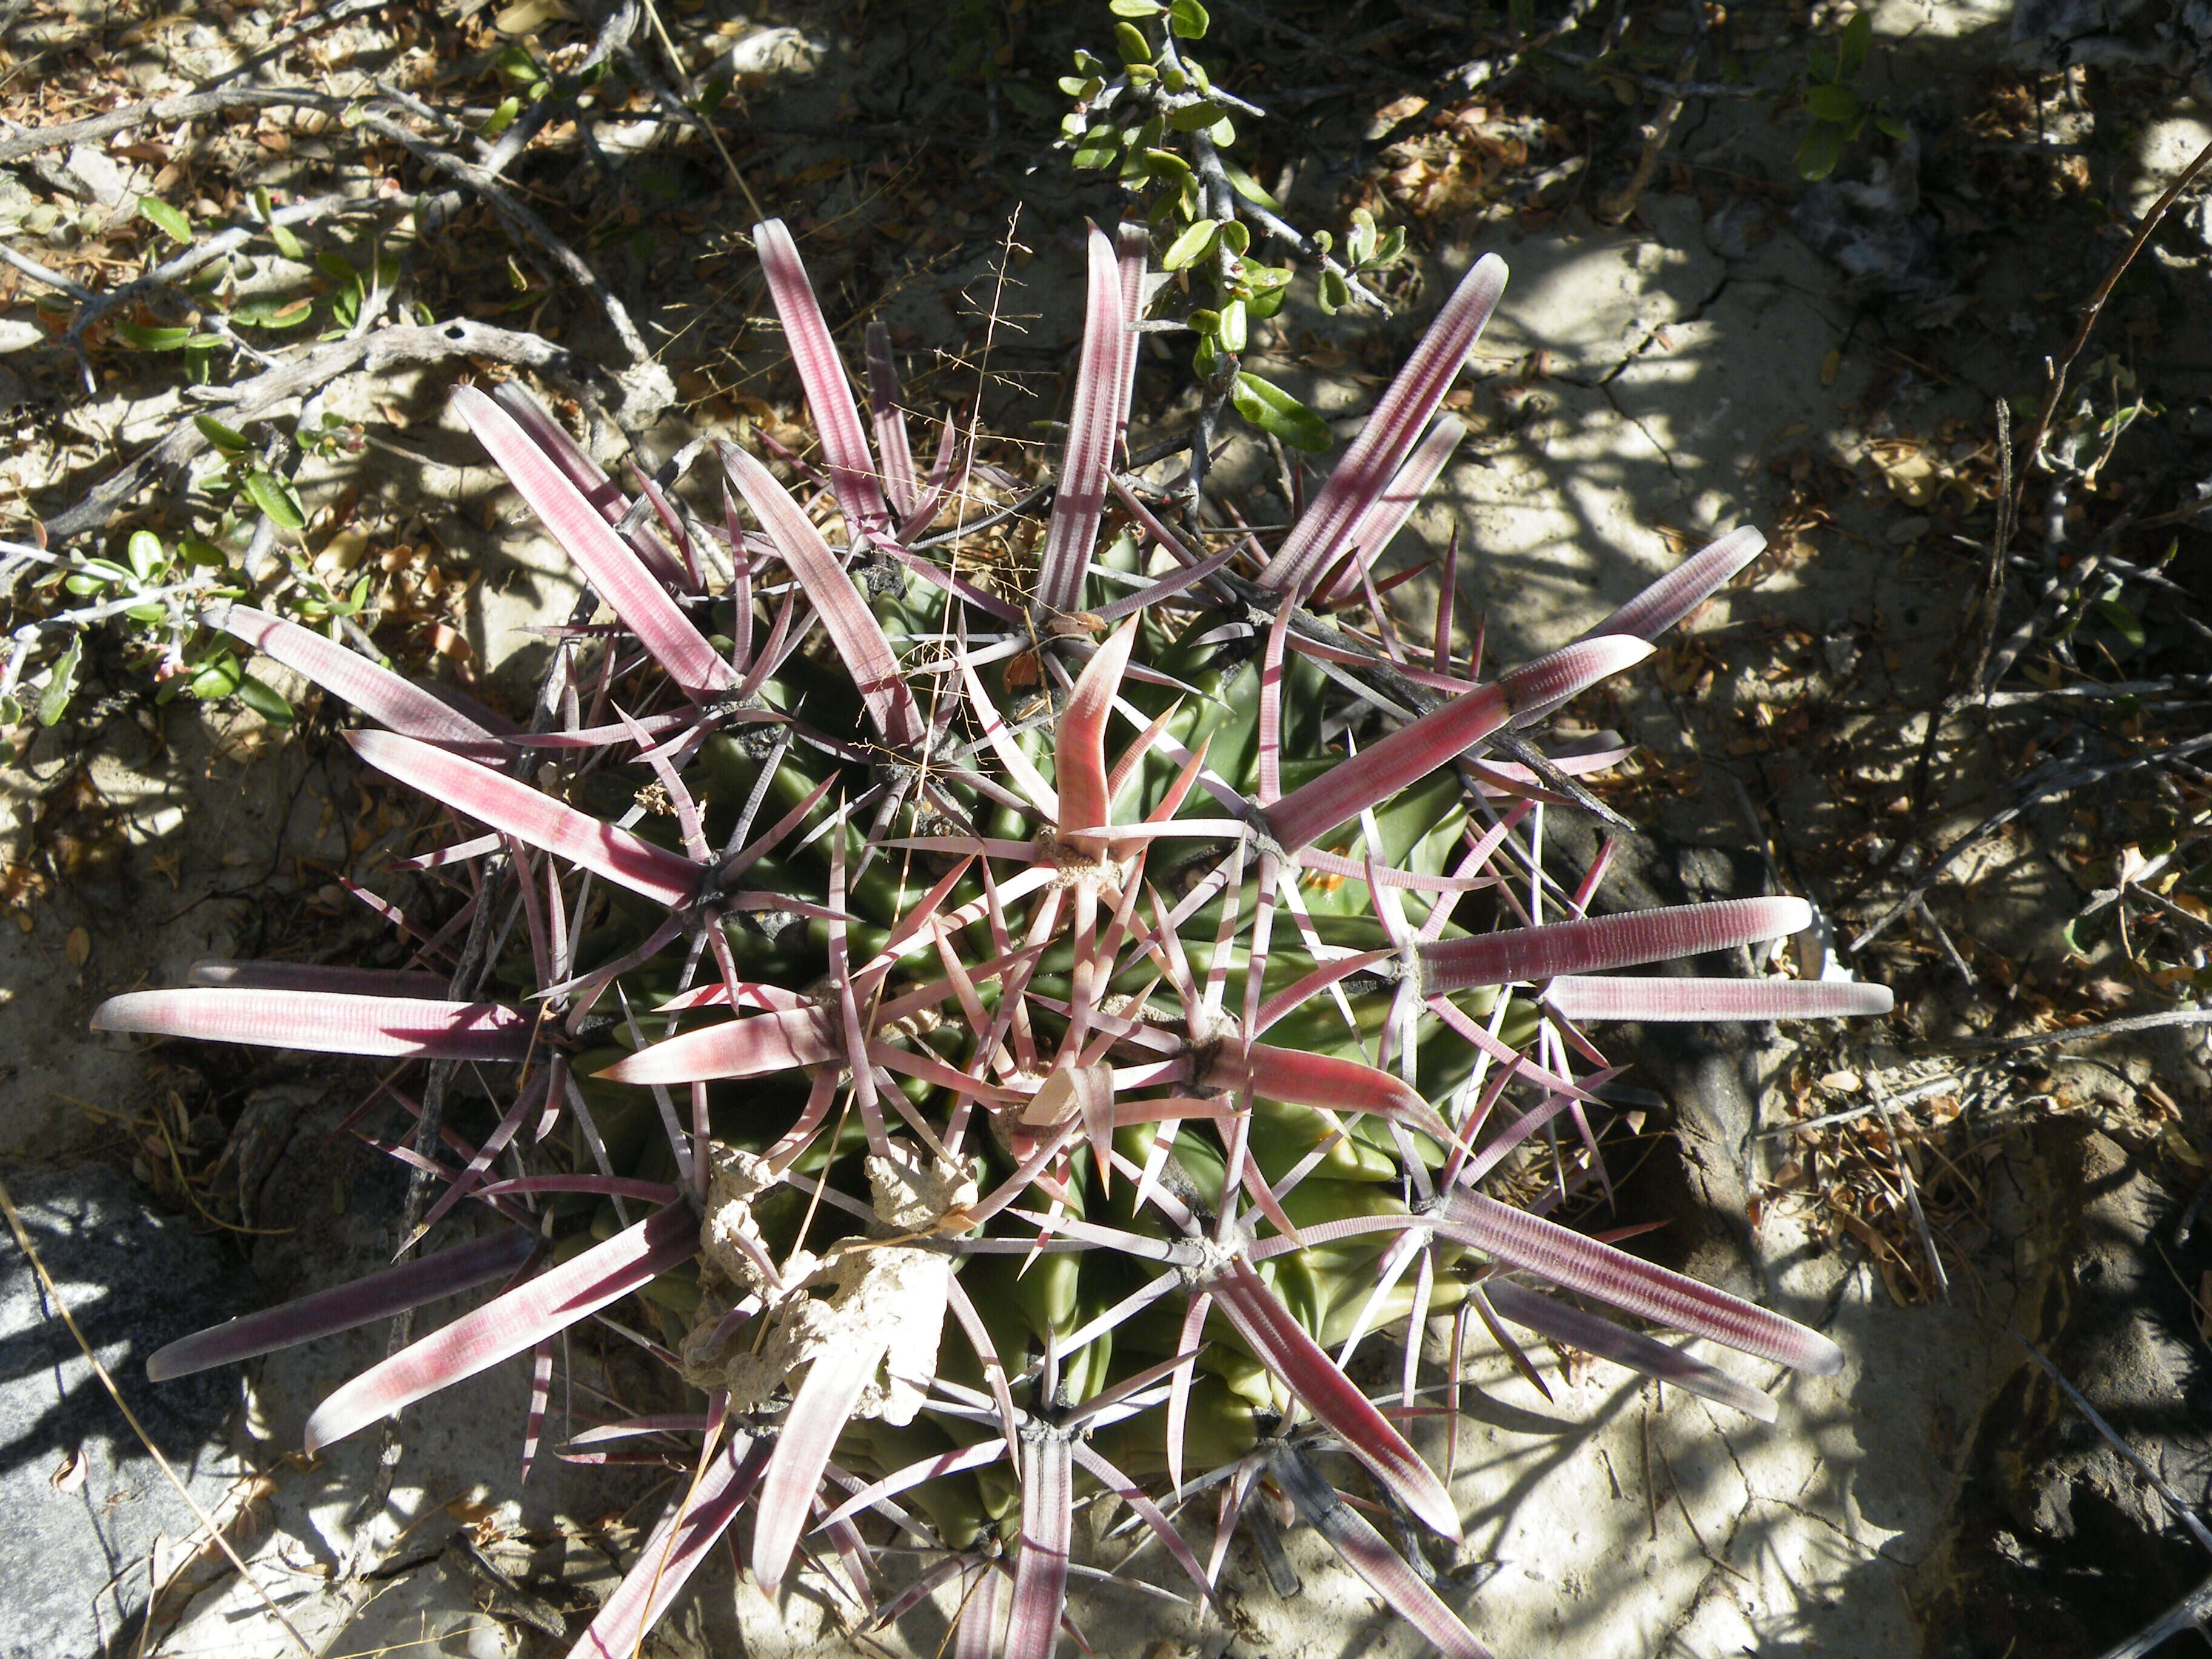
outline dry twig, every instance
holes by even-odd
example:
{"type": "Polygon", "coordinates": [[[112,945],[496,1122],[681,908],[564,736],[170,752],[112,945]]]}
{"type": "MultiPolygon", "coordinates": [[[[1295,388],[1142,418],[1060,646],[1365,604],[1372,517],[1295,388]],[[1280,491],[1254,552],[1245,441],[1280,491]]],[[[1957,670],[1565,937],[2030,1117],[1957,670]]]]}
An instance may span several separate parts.
{"type": "MultiPolygon", "coordinates": [[[[223,392],[224,409],[234,423],[255,417],[270,407],[358,371],[377,372],[397,364],[435,362],[459,357],[478,357],[552,374],[582,396],[577,371],[590,367],[563,347],[536,335],[462,319],[432,325],[387,327],[358,339],[332,343],[223,392]]],[[[183,422],[165,438],[92,489],[83,500],[46,522],[49,537],[58,539],[96,530],[153,478],[187,463],[209,446],[196,422],[183,422]]]]}

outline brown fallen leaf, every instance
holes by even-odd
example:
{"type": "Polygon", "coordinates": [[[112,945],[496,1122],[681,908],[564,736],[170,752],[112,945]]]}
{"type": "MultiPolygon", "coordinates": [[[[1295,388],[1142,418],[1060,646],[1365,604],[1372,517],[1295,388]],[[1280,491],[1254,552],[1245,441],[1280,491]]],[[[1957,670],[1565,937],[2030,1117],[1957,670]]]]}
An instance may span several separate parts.
{"type": "Polygon", "coordinates": [[[70,1451],[64,1460],[49,1475],[49,1484],[57,1491],[66,1493],[74,1493],[82,1489],[86,1480],[88,1464],[82,1449],[76,1449],[70,1451]]]}

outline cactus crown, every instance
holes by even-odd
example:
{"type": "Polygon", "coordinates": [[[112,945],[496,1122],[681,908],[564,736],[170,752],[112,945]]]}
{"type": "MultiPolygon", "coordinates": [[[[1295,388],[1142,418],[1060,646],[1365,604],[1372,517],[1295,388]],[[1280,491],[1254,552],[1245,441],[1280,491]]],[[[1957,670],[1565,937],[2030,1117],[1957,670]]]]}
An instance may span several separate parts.
{"type": "Polygon", "coordinates": [[[1090,234],[1087,319],[1065,453],[1034,568],[982,582],[945,533],[977,465],[950,428],[926,474],[914,460],[884,332],[868,335],[872,447],[791,237],[770,222],[757,242],[822,441],[797,495],[752,453],[724,444],[726,525],[711,531],[641,477],[633,501],[517,386],[458,393],[459,412],[618,621],[565,631],[538,716],[526,731],[453,706],[307,629],[234,605],[211,620],[367,714],[349,739],[365,763],[482,828],[414,864],[467,872],[473,897],[420,960],[487,964],[443,989],[431,974],[210,963],[191,987],[114,998],[100,1028],[485,1066],[507,1091],[480,1146],[457,1139],[420,1235],[470,1200],[477,1235],[360,1282],[186,1340],[155,1358],[157,1377],[238,1359],[500,1279],[509,1289],[337,1390],[309,1421],[310,1448],[338,1439],[642,1290],[700,1414],[600,1425],[581,1440],[655,1433],[694,1465],[635,1571],[576,1650],[628,1656],[720,1535],[749,1510],[752,1574],[772,1589],[815,1528],[862,1602],[884,1526],[945,1552],[883,1617],[957,1580],[965,1650],[1048,1655],[1064,1620],[1072,1509],[1097,1492],[1121,1496],[1204,1598],[1257,1481],[1272,1481],[1382,1596],[1448,1654],[1482,1651],[1462,1619],[1332,1485],[1322,1455],[1344,1454],[1392,1508],[1456,1539],[1458,1504],[1407,1435],[1419,1389],[1419,1340],[1382,1407],[1344,1369],[1366,1334],[1447,1314],[1573,1344],[1759,1416],[1772,1403],[1727,1372],[1523,1279],[1795,1367],[1832,1370],[1840,1355],[1816,1334],[1487,1194],[1485,1182],[1558,1127],[1547,1204],[1596,1179],[1595,1020],[1818,1018],[1887,1009],[1879,987],[1625,975],[1610,971],[1783,936],[1808,924],[1801,901],[1764,897],[1624,915],[1589,915],[1604,860],[1565,887],[1542,864],[1540,812],[1622,750],[1546,757],[1525,736],[1549,709],[1620,669],[1759,551],[1756,532],[1727,535],[1581,639],[1490,681],[1451,647],[1452,556],[1433,640],[1396,638],[1372,568],[1462,433],[1437,407],[1504,286],[1494,256],[1469,272],[1330,476],[1279,540],[1171,529],[1166,494],[1117,471],[1145,285],[1145,236],[1090,234]],[[1208,1559],[1178,1529],[1179,1500],[1228,1482],[1208,1559]]]}

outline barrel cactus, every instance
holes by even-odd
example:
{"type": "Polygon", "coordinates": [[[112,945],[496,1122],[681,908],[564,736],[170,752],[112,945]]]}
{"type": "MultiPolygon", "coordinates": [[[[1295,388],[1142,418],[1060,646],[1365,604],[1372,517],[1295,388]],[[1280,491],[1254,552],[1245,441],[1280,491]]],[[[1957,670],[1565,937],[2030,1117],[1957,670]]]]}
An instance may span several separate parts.
{"type": "Polygon", "coordinates": [[[1439,404],[1501,294],[1503,263],[1477,263],[1286,534],[1206,529],[1165,489],[1119,470],[1146,289],[1146,235],[1090,233],[1087,314],[1064,454],[1033,549],[978,556],[977,460],[950,425],[928,471],[915,461],[885,334],[867,339],[872,445],[792,238],[772,221],[756,240],[820,439],[814,462],[723,445],[725,524],[710,528],[642,477],[623,490],[518,386],[457,392],[459,411],[615,620],[562,629],[544,696],[526,725],[431,694],[317,633],[239,605],[209,620],[366,715],[348,738],[366,766],[441,803],[464,827],[420,866],[474,866],[473,900],[404,971],[233,962],[104,1005],[97,1029],[429,1062],[496,1079],[496,1127],[453,1148],[424,1224],[459,1237],[376,1276],[189,1338],[151,1362],[174,1376],[504,1280],[501,1292],[340,1388],[309,1420],[312,1452],[643,1291],[690,1412],[589,1427],[584,1443],[651,1433],[694,1471],[576,1652],[627,1656],[740,1514],[751,1576],[773,1591],[808,1533],[884,1620],[947,1584],[959,1590],[960,1652],[1048,1656],[1064,1626],[1074,1508],[1115,1493],[1207,1600],[1239,1521],[1286,1498],[1396,1610],[1447,1654],[1483,1651],[1461,1615],[1334,1484],[1364,1478],[1407,1539],[1459,1537],[1460,1503],[1410,1441],[1428,1323],[1535,1333],[1771,1419],[1766,1395],[1640,1327],[1650,1323],[1814,1372],[1841,1363],[1818,1334],[1571,1229],[1541,1213],[1602,1176],[1595,1130],[1607,1069],[1584,1028],[1610,1019],[1794,1019],[1886,1012],[1880,988],[1773,978],[1638,977],[1614,971],[1791,934],[1809,915],[1786,896],[1594,915],[1604,861],[1562,877],[1542,860],[1544,804],[1576,801],[1620,750],[1547,757],[1533,742],[1547,712],[1618,672],[1759,551],[1756,532],[1728,534],[1581,638],[1491,680],[1454,647],[1449,574],[1433,637],[1398,638],[1371,568],[1462,434],[1439,404]],[[1380,1402],[1346,1370],[1366,1337],[1411,1332],[1380,1402]],[[923,1541],[927,1569],[876,1602],[886,1539],[923,1541]]]}

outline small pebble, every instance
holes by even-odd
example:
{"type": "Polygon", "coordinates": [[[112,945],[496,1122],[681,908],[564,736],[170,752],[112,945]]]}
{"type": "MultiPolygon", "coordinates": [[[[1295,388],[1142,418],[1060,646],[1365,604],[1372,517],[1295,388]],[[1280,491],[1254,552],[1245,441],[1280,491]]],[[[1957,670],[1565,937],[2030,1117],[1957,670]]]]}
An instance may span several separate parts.
{"type": "Polygon", "coordinates": [[[1848,1070],[1838,1070],[1826,1074],[1820,1079],[1821,1087],[1840,1092],[1850,1092],[1857,1091],[1861,1087],[1862,1080],[1856,1073],[1848,1070]]]}

